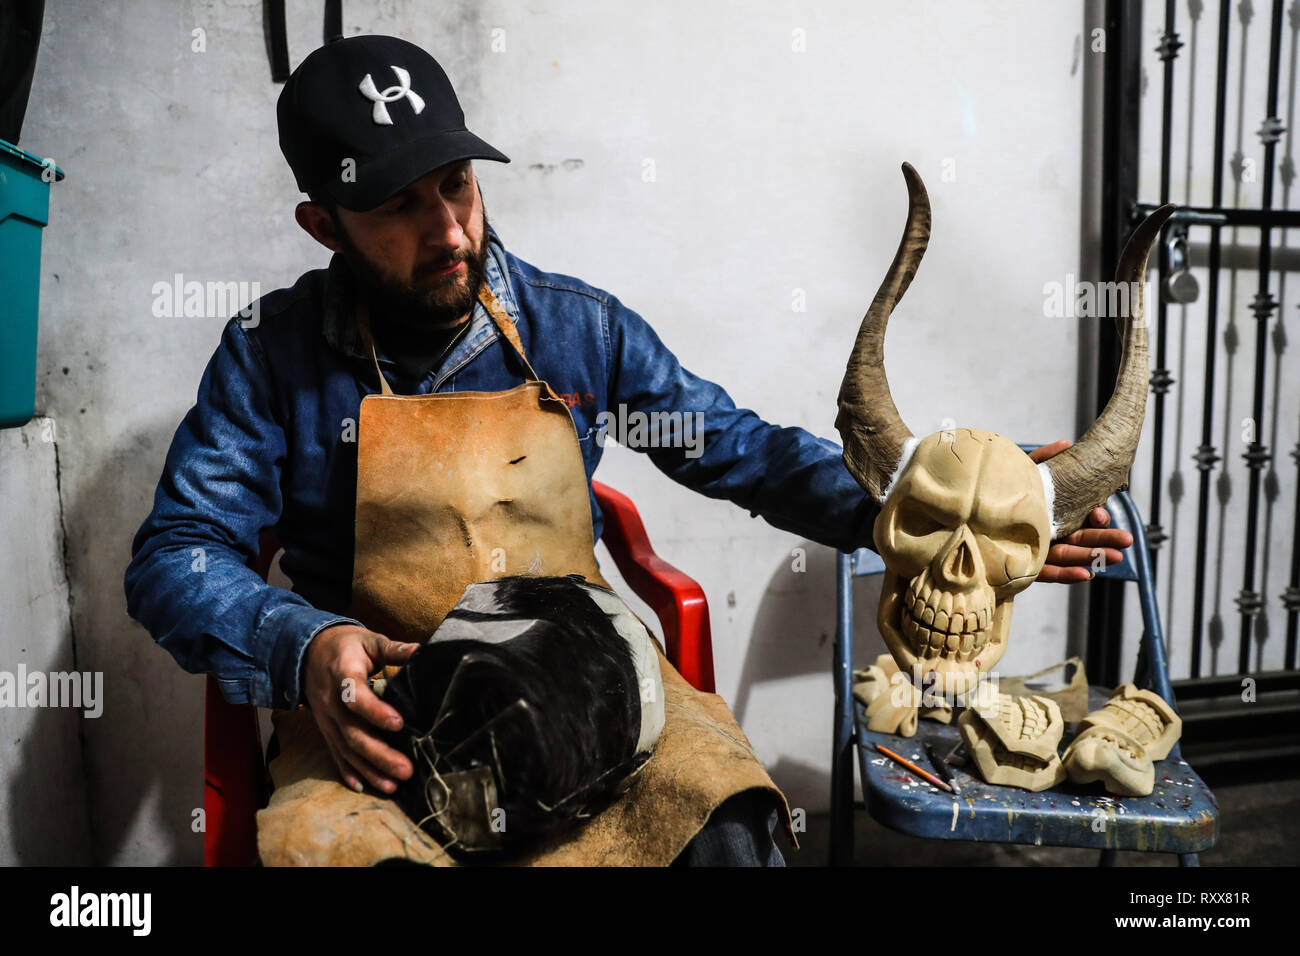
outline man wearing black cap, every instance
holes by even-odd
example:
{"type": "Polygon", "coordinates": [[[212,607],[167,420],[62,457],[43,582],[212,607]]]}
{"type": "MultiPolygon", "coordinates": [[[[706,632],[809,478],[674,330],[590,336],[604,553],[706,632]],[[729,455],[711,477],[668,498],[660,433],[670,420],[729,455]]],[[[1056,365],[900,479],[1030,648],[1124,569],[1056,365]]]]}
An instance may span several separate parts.
{"type": "Polygon", "coordinates": [[[288,80],[277,105],[281,147],[301,190],[313,200],[296,208],[297,222],[318,241],[344,257],[365,289],[375,298],[373,313],[390,353],[405,378],[418,379],[468,326],[467,319],[486,271],[486,221],[470,159],[510,160],[465,128],[463,112],[441,65],[421,49],[397,37],[363,36],[333,44],[307,59],[288,80]],[[440,234],[428,240],[422,212],[435,206],[450,218],[431,227],[440,234]],[[372,72],[379,63],[389,64],[378,78],[372,72]],[[355,108],[360,93],[370,110],[355,108]],[[354,109],[338,109],[341,102],[350,102],[354,109]],[[409,228],[418,219],[420,230],[409,228]]]}
{"type": "MultiPolygon", "coordinates": [[[[644,320],[612,295],[567,276],[543,272],[507,252],[486,217],[472,159],[510,160],[466,129],[463,114],[443,69],[425,51],[396,37],[360,36],[332,43],[309,56],[287,82],[277,105],[281,147],[308,201],[295,209],[299,225],[335,254],[328,268],[260,299],[256,326],[232,318],[171,448],[152,512],[136,537],[126,581],[129,610],[188,671],[214,673],[227,700],[286,710],[307,702],[344,783],[359,791],[365,782],[387,794],[412,773],[411,761],[380,742],[375,728],[395,729],[396,712],[368,690],[365,679],[383,666],[403,664],[417,645],[396,642],[349,617],[358,460],[356,438],[360,400],[377,392],[376,365],[398,395],[504,392],[520,383],[520,358],[568,402],[588,483],[602,454],[601,412],[683,412],[674,432],[635,446],[673,479],[711,497],[731,499],[774,525],[845,551],[870,544],[878,506],[847,473],[838,446],[798,428],[780,428],[735,405],[723,389],[686,371],[644,320]],[[273,527],[285,551],[280,563],[295,590],[270,587],[247,567],[263,529],[273,527]],[[517,357],[484,304],[485,296],[505,312],[522,348],[517,357]],[[679,424],[699,412],[705,425],[702,445],[688,448],[679,424]],[[356,689],[342,700],[337,688],[350,680],[356,689]]],[[[777,810],[751,793],[722,802],[679,862],[783,865],[771,837],[777,810]]],[[[1066,564],[1091,558],[1085,548],[1053,556],[1066,564]]],[[[592,497],[594,534],[600,536],[601,516],[592,497]]]]}

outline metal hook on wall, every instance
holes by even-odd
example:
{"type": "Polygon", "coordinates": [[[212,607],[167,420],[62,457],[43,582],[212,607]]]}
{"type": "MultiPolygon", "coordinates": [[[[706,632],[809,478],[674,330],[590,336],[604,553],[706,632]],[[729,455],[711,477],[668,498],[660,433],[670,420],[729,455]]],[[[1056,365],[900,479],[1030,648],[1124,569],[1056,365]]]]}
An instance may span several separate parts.
{"type": "MultiPolygon", "coordinates": [[[[264,0],[263,8],[264,18],[264,29],[273,82],[284,83],[290,75],[284,0],[264,0]]],[[[324,44],[342,39],[342,0],[325,0],[323,35],[324,44]]]]}

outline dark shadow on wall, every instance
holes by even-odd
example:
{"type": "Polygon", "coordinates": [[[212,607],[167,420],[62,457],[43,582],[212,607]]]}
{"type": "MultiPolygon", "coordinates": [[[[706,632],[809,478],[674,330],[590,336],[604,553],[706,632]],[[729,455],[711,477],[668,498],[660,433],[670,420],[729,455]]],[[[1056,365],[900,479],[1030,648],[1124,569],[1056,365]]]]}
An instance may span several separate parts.
{"type": "MultiPolygon", "coordinates": [[[[818,673],[825,676],[824,692],[819,692],[813,705],[821,710],[825,728],[825,752],[809,755],[808,761],[781,760],[768,769],[778,786],[801,792],[829,792],[833,717],[832,671],[836,625],[836,550],[807,540],[801,542],[774,568],[759,603],[732,710],[740,724],[746,726],[753,690],[764,683],[818,673]]],[[[853,610],[855,629],[853,667],[866,667],[886,650],[874,623],[882,576],[856,579],[853,590],[853,610]]]]}
{"type": "MultiPolygon", "coordinates": [[[[20,738],[5,743],[18,745],[17,769],[8,783],[4,810],[9,818],[14,857],[9,864],[21,866],[83,866],[91,864],[93,851],[88,823],[87,787],[79,738],[81,712],[70,708],[47,706],[32,709],[32,722],[20,738]],[[51,806],[51,794],[57,794],[57,806],[51,806]]],[[[27,673],[69,673],[74,671],[70,646],[62,646],[37,656],[33,640],[19,650],[21,656],[3,663],[4,669],[16,674],[19,662],[26,665],[27,673]]],[[[26,688],[18,686],[15,693],[26,696],[26,688]]]]}

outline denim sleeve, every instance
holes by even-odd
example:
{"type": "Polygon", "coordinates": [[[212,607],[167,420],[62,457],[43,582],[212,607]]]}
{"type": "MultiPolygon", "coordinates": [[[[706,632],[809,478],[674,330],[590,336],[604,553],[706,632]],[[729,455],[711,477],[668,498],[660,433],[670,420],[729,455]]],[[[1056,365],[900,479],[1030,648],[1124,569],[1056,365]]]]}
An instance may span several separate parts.
{"type": "Polygon", "coordinates": [[[286,453],[286,436],[272,408],[269,372],[254,342],[236,319],[230,322],[202,377],[196,402],[175,433],[154,499],[153,510],[136,535],[124,580],[129,612],[187,672],[214,674],[227,701],[290,710],[303,700],[299,676],[307,646],[318,632],[333,624],[358,622],[316,609],[296,593],[268,585],[247,565],[256,554],[262,529],[274,526],[281,512],[280,467],[286,453]]]}
{"type": "Polygon", "coordinates": [[[670,478],[709,497],[730,500],[779,528],[847,552],[863,546],[874,549],[872,530],[880,505],[856,483],[844,465],[841,446],[800,428],[771,425],[750,409],[739,409],[723,388],[686,370],[641,316],[611,296],[606,304],[611,388],[603,432],[645,454],[670,478]],[[668,417],[659,428],[647,427],[642,441],[634,426],[673,410],[684,413],[680,423],[668,417]]]}

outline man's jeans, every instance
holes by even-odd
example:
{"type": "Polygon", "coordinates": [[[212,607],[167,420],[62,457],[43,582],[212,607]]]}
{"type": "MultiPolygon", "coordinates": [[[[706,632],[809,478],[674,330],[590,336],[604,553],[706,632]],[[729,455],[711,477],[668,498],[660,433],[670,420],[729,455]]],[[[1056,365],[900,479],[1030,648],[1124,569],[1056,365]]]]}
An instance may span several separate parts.
{"type": "Polygon", "coordinates": [[[715,810],[704,827],[673,862],[671,866],[728,866],[785,867],[785,861],[771,836],[777,821],[777,809],[768,809],[768,802],[760,793],[744,792],[731,797],[715,810]]]}

